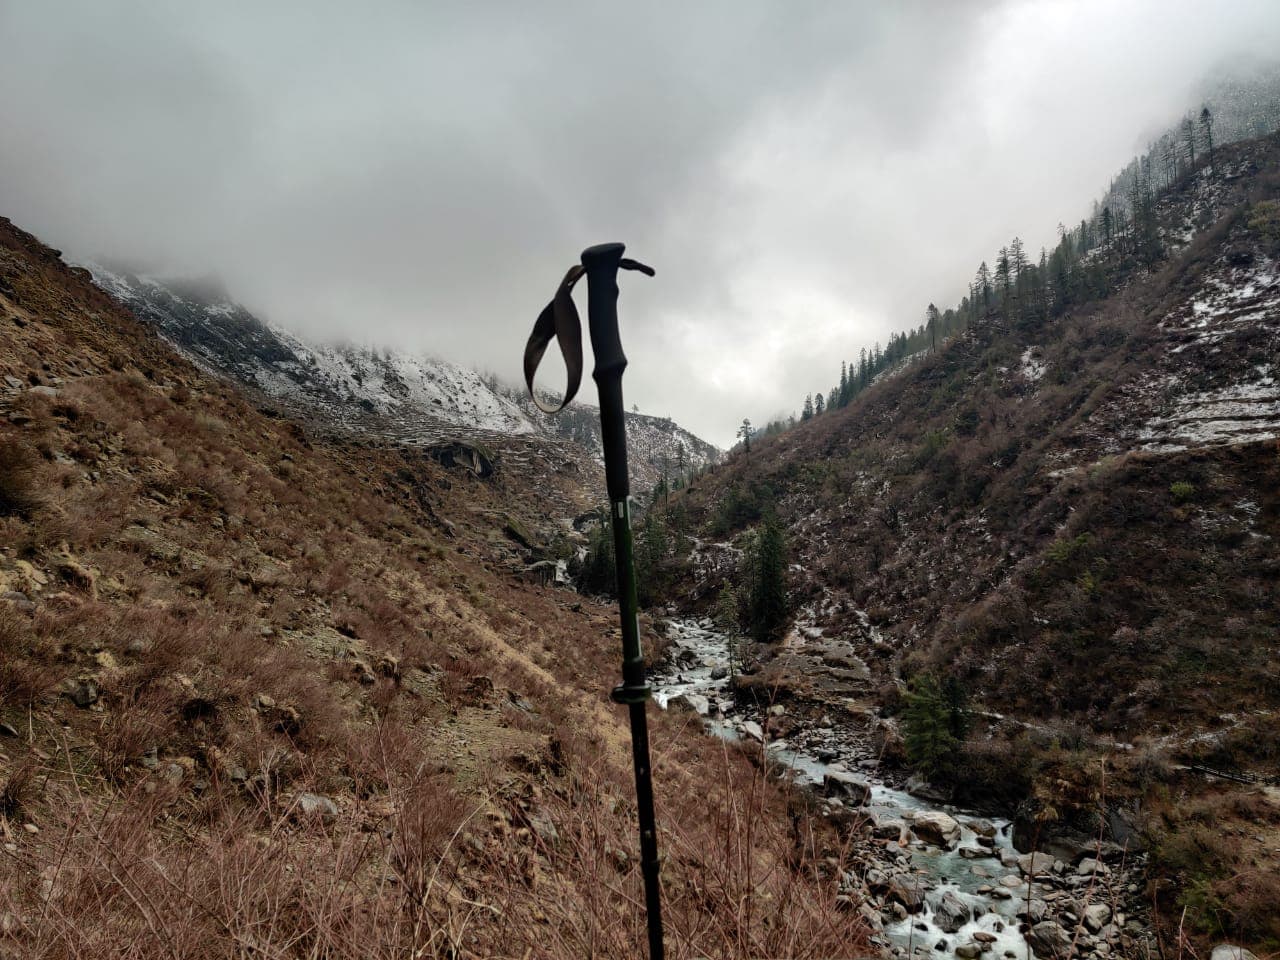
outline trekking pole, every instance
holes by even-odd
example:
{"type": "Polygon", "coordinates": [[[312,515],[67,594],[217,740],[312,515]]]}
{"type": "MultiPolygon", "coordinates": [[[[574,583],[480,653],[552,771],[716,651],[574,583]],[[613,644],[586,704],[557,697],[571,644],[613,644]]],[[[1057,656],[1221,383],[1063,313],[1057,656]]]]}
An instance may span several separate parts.
{"type": "Polygon", "coordinates": [[[622,377],[627,361],[621,343],[617,312],[617,270],[637,270],[652,277],[653,269],[623,257],[624,244],[610,243],[590,247],[581,254],[581,265],[570,268],[553,300],[539,317],[524,352],[524,370],[529,392],[540,409],[552,413],[564,408],[577,392],[582,372],[581,325],[571,297],[573,285],[585,274],[588,282],[588,322],[595,363],[592,376],[598,387],[606,479],[614,544],[622,639],[622,683],[611,690],[611,700],[628,706],[631,729],[650,960],[662,960],[664,953],[660,900],[659,869],[647,724],[646,703],[650,696],[640,642],[629,499],[629,484],[622,377]],[[565,358],[568,382],[564,398],[558,408],[544,405],[533,391],[533,375],[553,334],[565,358]]]}

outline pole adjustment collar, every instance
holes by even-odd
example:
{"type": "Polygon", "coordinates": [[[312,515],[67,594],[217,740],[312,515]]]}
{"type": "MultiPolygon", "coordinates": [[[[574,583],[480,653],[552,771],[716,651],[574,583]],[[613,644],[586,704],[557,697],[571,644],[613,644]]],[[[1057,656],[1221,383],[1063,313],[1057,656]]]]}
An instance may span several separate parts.
{"type": "Polygon", "coordinates": [[[613,688],[610,694],[610,698],[614,703],[623,704],[631,704],[647,702],[651,698],[652,688],[646,683],[635,685],[624,683],[613,688]]]}

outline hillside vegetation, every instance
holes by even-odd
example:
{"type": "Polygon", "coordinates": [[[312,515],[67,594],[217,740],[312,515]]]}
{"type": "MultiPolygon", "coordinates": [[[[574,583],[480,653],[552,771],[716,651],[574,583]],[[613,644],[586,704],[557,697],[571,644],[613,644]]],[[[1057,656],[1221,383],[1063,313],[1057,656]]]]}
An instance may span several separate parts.
{"type": "MultiPolygon", "coordinates": [[[[582,488],[536,457],[485,480],[393,444],[319,441],[294,422],[259,412],[230,385],[199,372],[39,241],[0,220],[0,899],[0,955],[28,957],[184,957],[627,956],[644,940],[626,724],[604,696],[618,669],[614,611],[520,578],[530,560],[564,555],[562,516],[582,488]]],[[[660,716],[653,733],[669,940],[672,956],[847,955],[860,949],[866,931],[836,895],[843,847],[765,781],[746,755],[687,732],[685,718],[660,716]]]]}
{"type": "MultiPolygon", "coordinates": [[[[1191,763],[1262,780],[1279,775],[1280,612],[1280,137],[1233,143],[1150,197],[1150,250],[1132,231],[1072,252],[1062,309],[1040,309],[1013,296],[990,298],[963,332],[916,357],[839,407],[734,452],[726,464],[672,503],[709,538],[734,540],[773,511],[787,524],[792,551],[791,598],[804,620],[830,638],[850,638],[872,669],[882,713],[897,711],[905,684],[943,677],[964,693],[972,719],[970,740],[943,777],[958,798],[1015,811],[1037,831],[1066,826],[1111,836],[1117,810],[1167,853],[1202,828],[1209,809],[1230,841],[1170,857],[1151,891],[1175,919],[1183,907],[1203,932],[1244,934],[1275,948],[1280,806],[1256,791],[1219,790],[1175,767],[1191,763]]],[[[686,602],[710,611],[720,579],[686,592],[686,602]]],[[[764,659],[804,646],[796,634],[764,659]]]]}

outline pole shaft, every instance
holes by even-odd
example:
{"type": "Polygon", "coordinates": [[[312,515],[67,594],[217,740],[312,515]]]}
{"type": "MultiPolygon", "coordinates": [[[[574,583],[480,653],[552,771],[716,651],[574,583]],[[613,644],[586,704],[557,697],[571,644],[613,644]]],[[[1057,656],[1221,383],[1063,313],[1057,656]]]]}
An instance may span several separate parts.
{"type": "Polygon", "coordinates": [[[639,827],[642,871],[644,880],[650,960],[664,960],[660,896],[659,868],[646,709],[649,694],[638,628],[638,608],[629,503],[629,485],[622,378],[627,362],[621,346],[616,307],[618,292],[616,277],[623,251],[622,244],[607,244],[585,250],[582,257],[589,289],[589,326],[595,361],[593,376],[598,386],[606,478],[614,542],[623,657],[622,684],[613,691],[612,699],[628,705],[631,729],[639,827]]]}

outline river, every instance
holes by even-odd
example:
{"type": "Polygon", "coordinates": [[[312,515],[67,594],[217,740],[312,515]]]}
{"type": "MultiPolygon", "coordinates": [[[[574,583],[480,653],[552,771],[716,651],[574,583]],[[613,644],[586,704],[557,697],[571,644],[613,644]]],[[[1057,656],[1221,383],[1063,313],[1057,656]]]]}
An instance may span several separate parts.
{"type": "MultiPolygon", "coordinates": [[[[1012,960],[1034,960],[1036,953],[1019,928],[1018,913],[1026,914],[1035,900],[1050,913],[1067,888],[1082,886],[1068,865],[1056,864],[1061,881],[1043,877],[1028,888],[1025,856],[1021,868],[1009,821],[925,800],[885,783],[874,775],[875,759],[863,742],[825,719],[774,742],[764,743],[769,709],[736,700],[730,687],[731,653],[725,637],[706,620],[675,619],[667,628],[672,644],[663,663],[650,674],[657,704],[664,708],[681,696],[680,705],[704,715],[708,730],[727,739],[758,739],[772,760],[789,768],[796,782],[813,788],[820,796],[827,775],[849,778],[855,772],[871,789],[860,810],[885,841],[861,871],[863,882],[870,875],[872,890],[895,877],[909,877],[924,900],[909,914],[893,896],[874,898],[883,924],[876,936],[880,944],[901,957],[1000,957],[1012,960]],[[911,824],[934,811],[944,813],[957,822],[960,829],[941,844],[919,840],[911,824]]],[[[1096,956],[1109,955],[1108,931],[1102,931],[1096,956]]],[[[1043,929],[1044,914],[1028,918],[1043,929]]],[[[1083,918],[1073,913],[1080,933],[1083,918]]]]}

